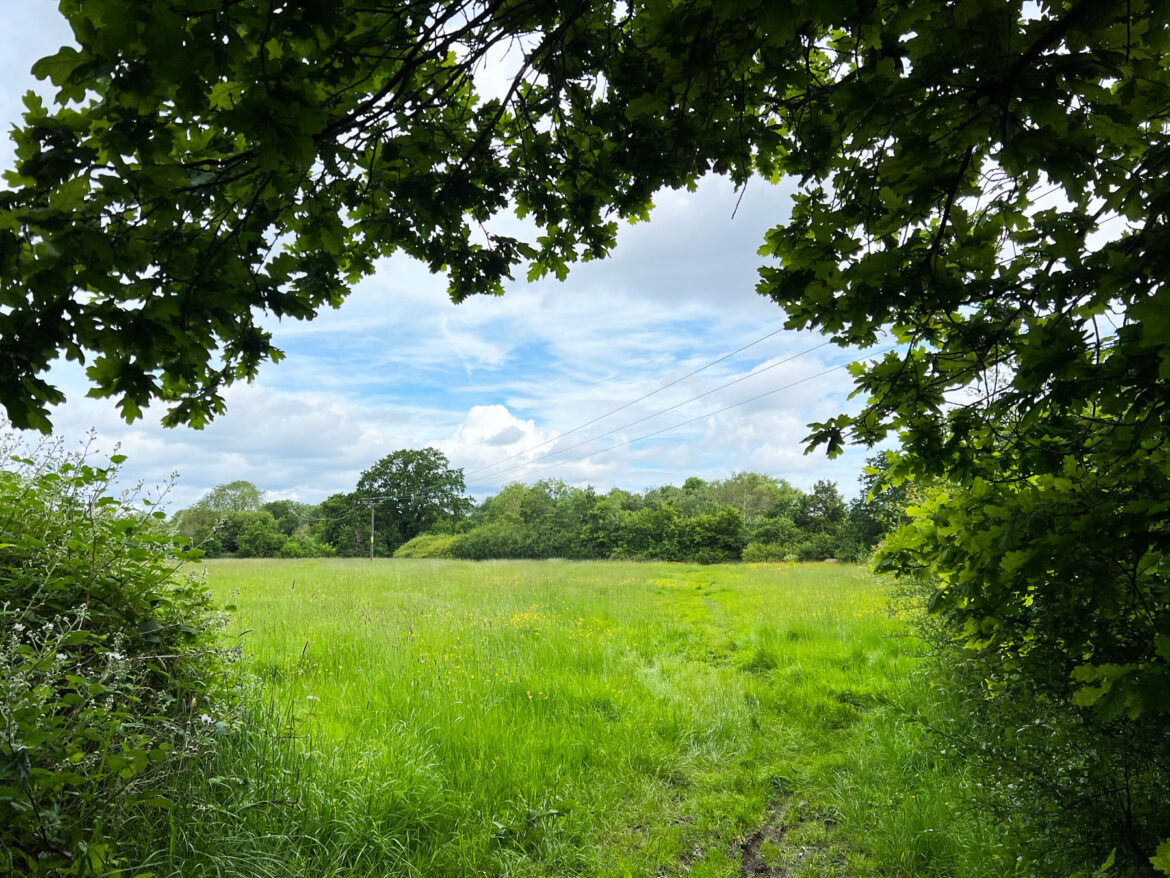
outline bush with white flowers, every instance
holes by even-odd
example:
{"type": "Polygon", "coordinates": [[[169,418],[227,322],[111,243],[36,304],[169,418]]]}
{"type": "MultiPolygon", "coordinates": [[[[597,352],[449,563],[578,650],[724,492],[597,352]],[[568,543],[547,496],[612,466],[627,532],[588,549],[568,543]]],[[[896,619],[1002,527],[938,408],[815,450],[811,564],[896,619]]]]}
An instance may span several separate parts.
{"type": "Polygon", "coordinates": [[[120,456],[101,467],[87,463],[86,453],[64,454],[58,444],[23,453],[11,437],[0,441],[0,874],[99,875],[119,868],[118,838],[126,822],[147,809],[167,808],[166,779],[209,744],[216,726],[211,720],[224,667],[214,640],[219,620],[199,579],[183,571],[184,554],[161,524],[162,515],[147,503],[109,495],[120,456]]]}

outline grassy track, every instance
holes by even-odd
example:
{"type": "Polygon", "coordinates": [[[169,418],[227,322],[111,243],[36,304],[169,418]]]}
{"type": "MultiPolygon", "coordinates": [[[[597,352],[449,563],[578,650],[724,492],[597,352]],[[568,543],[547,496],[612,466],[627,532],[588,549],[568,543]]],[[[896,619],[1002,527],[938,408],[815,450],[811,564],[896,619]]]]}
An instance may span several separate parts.
{"type": "MultiPolygon", "coordinates": [[[[914,676],[914,644],[890,615],[880,588],[861,569],[844,565],[685,566],[673,563],[350,561],[223,561],[208,563],[209,582],[221,600],[239,605],[236,628],[251,663],[295,737],[238,751],[233,758],[255,762],[252,799],[224,798],[220,814],[178,815],[176,822],[215,822],[237,847],[242,874],[369,875],[1001,875],[976,821],[960,810],[956,793],[963,777],[906,712],[929,710],[929,693],[914,676]]],[[[231,872],[207,835],[176,824],[168,856],[220,873],[231,872]]]]}

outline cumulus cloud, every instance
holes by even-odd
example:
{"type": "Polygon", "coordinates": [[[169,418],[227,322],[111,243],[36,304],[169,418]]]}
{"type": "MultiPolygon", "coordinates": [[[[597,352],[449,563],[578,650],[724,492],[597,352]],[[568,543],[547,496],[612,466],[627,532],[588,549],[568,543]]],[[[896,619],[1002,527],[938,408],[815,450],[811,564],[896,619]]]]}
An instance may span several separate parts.
{"type": "Polygon", "coordinates": [[[517,442],[525,436],[524,432],[518,427],[514,425],[500,431],[499,433],[489,439],[485,440],[485,444],[492,446],[511,445],[517,442]]]}

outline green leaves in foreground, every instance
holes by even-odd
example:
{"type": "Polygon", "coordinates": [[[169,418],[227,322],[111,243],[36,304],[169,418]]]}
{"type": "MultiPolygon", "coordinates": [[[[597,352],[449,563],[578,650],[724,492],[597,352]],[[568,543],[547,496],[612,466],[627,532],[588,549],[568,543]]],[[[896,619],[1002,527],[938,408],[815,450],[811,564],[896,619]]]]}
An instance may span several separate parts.
{"type": "MultiPolygon", "coordinates": [[[[1165,728],[1170,706],[1170,577],[1165,554],[1165,511],[1170,490],[1170,459],[1163,447],[1141,447],[1126,455],[1117,442],[1124,429],[1102,418],[1079,459],[1065,458],[1063,472],[1022,478],[1024,451],[985,455],[980,476],[966,484],[943,483],[928,491],[921,505],[910,509],[911,522],[885,545],[878,565],[907,575],[925,576],[935,589],[928,606],[943,622],[942,660],[967,696],[970,759],[985,762],[1002,794],[998,804],[1027,825],[1041,848],[1082,847],[1098,861],[1116,847],[1118,865],[1142,868],[1166,832],[1170,794],[1165,728]]],[[[1040,438],[1040,426],[1028,432],[1040,438]]]]}
{"type": "Polygon", "coordinates": [[[1166,874],[1170,875],[1170,839],[1162,842],[1154,856],[1150,858],[1150,862],[1155,869],[1166,874]]]}
{"type": "Polygon", "coordinates": [[[72,0],[61,5],[77,40],[33,68],[58,89],[52,109],[31,94],[0,204],[1,398],[16,425],[48,428],[47,409],[62,396],[42,375],[59,355],[85,362],[95,396],[114,396],[130,421],[154,398],[167,402],[166,423],[200,426],[223,410],[222,389],[281,356],[262,315],[310,320],[322,307],[336,307],[381,256],[403,251],[449,277],[452,297],[501,292],[518,267],[534,279],[609,252],[619,218],[642,219],[660,189],[691,187],[708,171],[745,183],[753,175],[798,183],[790,218],[766,234],[760,290],[787,310],[791,326],[817,328],[845,343],[867,345],[891,334],[905,349],[858,376],[871,405],[812,434],[813,442],[872,441],[900,432],[933,472],[972,461],[965,437],[990,415],[1038,416],[1049,405],[1076,417],[1097,393],[1168,380],[1165,213],[1167,194],[1165,103],[1169,22],[1164,4],[982,0],[831,3],[701,0],[675,4],[539,4],[484,0],[373,5],[350,0],[311,6],[268,2],[72,0]],[[499,98],[477,95],[472,73],[504,45],[517,65],[499,98]],[[525,237],[498,233],[489,222],[512,211],[533,225],[525,237]],[[950,393],[982,386],[981,404],[950,405],[950,393]]]}

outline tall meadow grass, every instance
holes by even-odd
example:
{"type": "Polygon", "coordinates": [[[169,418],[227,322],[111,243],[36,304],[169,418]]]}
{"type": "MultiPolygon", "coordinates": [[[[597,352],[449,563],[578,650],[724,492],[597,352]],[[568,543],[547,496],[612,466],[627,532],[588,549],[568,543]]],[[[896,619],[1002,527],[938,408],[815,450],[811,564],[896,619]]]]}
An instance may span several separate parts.
{"type": "Polygon", "coordinates": [[[215,762],[194,775],[143,866],[159,874],[240,875],[660,875],[737,876],[749,868],[775,875],[1008,875],[988,829],[962,806],[963,771],[914,717],[930,716],[935,695],[917,672],[916,643],[892,614],[881,586],[859,567],[831,564],[702,566],[624,563],[303,560],[209,562],[207,579],[222,603],[238,606],[231,633],[255,682],[243,719],[224,716],[215,762]]]}

